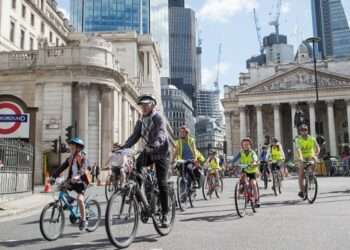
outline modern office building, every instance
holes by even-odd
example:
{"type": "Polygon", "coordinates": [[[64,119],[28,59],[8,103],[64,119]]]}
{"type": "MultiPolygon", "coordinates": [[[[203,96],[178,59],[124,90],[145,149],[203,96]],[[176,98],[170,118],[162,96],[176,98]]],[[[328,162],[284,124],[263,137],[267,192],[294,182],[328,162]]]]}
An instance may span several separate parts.
{"type": "Polygon", "coordinates": [[[0,3],[0,51],[27,50],[35,50],[44,45],[51,46],[60,46],[66,44],[68,34],[70,30],[68,23],[68,19],[64,17],[63,13],[57,9],[57,2],[53,0],[30,1],[24,0],[2,0],[0,3]]]}
{"type": "Polygon", "coordinates": [[[263,38],[263,42],[266,62],[267,65],[286,64],[293,62],[294,58],[294,50],[293,45],[288,44],[287,40],[287,36],[283,35],[278,35],[278,36],[274,33],[273,33],[263,38]]]}
{"type": "Polygon", "coordinates": [[[199,116],[212,117],[210,118],[218,119],[222,121],[223,118],[222,113],[220,110],[220,94],[219,90],[210,90],[202,89],[197,92],[197,115],[199,116]]]}
{"type": "Polygon", "coordinates": [[[162,78],[162,100],[163,104],[164,112],[170,124],[173,129],[175,137],[179,137],[179,129],[182,125],[186,125],[190,130],[193,135],[195,134],[195,126],[194,109],[192,105],[192,101],[183,91],[179,89],[175,86],[169,83],[169,79],[165,78],[162,78]]]}
{"type": "Polygon", "coordinates": [[[170,39],[169,43],[170,51],[170,78],[177,80],[172,80],[173,84],[184,91],[192,99],[194,99],[196,91],[196,67],[197,69],[196,60],[196,37],[195,12],[189,8],[185,8],[182,0],[181,4],[177,1],[169,1],[169,29],[170,39]]]}
{"type": "Polygon", "coordinates": [[[168,0],[169,4],[169,7],[180,7],[184,8],[185,6],[185,1],[183,0],[168,0]]]}
{"type": "Polygon", "coordinates": [[[76,32],[89,32],[112,31],[117,31],[121,32],[128,31],[135,31],[140,34],[150,33],[150,0],[123,0],[113,1],[91,0],[75,0],[71,1],[70,12],[70,20],[76,32]]]}
{"type": "Polygon", "coordinates": [[[313,23],[314,35],[321,38],[321,41],[318,46],[318,50],[322,57],[322,58],[331,57],[341,57],[350,56],[350,32],[349,25],[347,19],[341,0],[312,0],[312,11],[313,23]]]}

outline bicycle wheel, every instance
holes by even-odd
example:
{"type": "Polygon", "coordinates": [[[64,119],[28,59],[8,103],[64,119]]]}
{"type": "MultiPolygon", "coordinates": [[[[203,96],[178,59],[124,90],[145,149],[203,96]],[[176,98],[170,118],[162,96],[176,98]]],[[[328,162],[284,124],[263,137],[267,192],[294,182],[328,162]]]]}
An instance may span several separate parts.
{"type": "Polygon", "coordinates": [[[41,233],[46,240],[51,241],[57,240],[62,234],[64,229],[65,224],[65,220],[64,213],[63,209],[58,202],[54,202],[47,205],[46,205],[42,211],[40,218],[40,229],[41,233]]]}
{"type": "Polygon", "coordinates": [[[223,177],[220,177],[219,180],[220,186],[220,190],[219,190],[222,195],[224,188],[224,182],[223,177]]]}
{"type": "Polygon", "coordinates": [[[278,176],[278,190],[279,194],[282,194],[282,181],[283,177],[281,173],[279,171],[278,176]]]}
{"type": "Polygon", "coordinates": [[[304,201],[308,199],[308,178],[309,177],[305,176],[304,181],[304,198],[303,199],[304,201]]]}
{"type": "Polygon", "coordinates": [[[268,187],[268,176],[266,171],[263,172],[263,177],[264,185],[265,191],[268,187]]]}
{"type": "Polygon", "coordinates": [[[278,183],[278,179],[277,181],[278,178],[276,174],[277,173],[273,173],[273,185],[272,189],[274,193],[275,196],[278,196],[278,191],[277,193],[278,187],[277,188],[278,183]]]}
{"type": "Polygon", "coordinates": [[[256,213],[256,203],[255,203],[252,201],[250,201],[250,203],[253,213],[256,213]]]}
{"type": "Polygon", "coordinates": [[[317,197],[318,189],[318,184],[316,176],[312,175],[310,175],[309,178],[307,190],[307,199],[310,204],[314,203],[317,197]]]}
{"type": "Polygon", "coordinates": [[[169,188],[168,202],[169,214],[170,218],[168,218],[169,220],[169,226],[167,227],[163,227],[162,224],[162,212],[160,200],[157,196],[156,198],[158,199],[157,204],[156,213],[153,214],[152,218],[155,229],[159,235],[164,236],[168,235],[172,230],[175,221],[176,209],[176,200],[175,193],[173,188],[169,188]]]}
{"type": "Polygon", "coordinates": [[[111,196],[116,190],[117,188],[114,182],[115,181],[110,180],[112,179],[110,177],[108,183],[105,184],[105,195],[107,202],[111,196]]]}
{"type": "Polygon", "coordinates": [[[244,217],[246,213],[247,202],[245,192],[245,188],[243,184],[237,183],[235,187],[235,196],[234,194],[235,202],[235,206],[237,213],[239,217],[244,217]]]}
{"type": "Polygon", "coordinates": [[[91,232],[92,232],[96,231],[99,226],[101,218],[101,209],[99,203],[95,200],[90,200],[85,204],[86,210],[86,215],[88,223],[88,225],[86,231],[91,232]]]}
{"type": "Polygon", "coordinates": [[[105,222],[107,235],[112,244],[118,248],[125,248],[129,246],[135,239],[138,227],[139,218],[139,214],[138,203],[134,197],[130,199],[129,195],[123,189],[114,193],[109,200],[107,205],[105,222]]]}
{"type": "Polygon", "coordinates": [[[208,184],[208,178],[205,174],[204,179],[202,186],[202,193],[204,200],[208,200],[207,194],[209,190],[208,187],[209,187],[208,184]]]}
{"type": "Polygon", "coordinates": [[[192,181],[190,189],[188,191],[189,202],[192,209],[194,206],[194,202],[196,201],[197,197],[197,193],[195,187],[194,189],[194,184],[192,181]]]}
{"type": "Polygon", "coordinates": [[[178,204],[180,208],[181,211],[185,211],[188,207],[188,200],[189,202],[188,192],[187,181],[181,176],[177,178],[177,196],[178,204]]]}
{"type": "Polygon", "coordinates": [[[215,182],[214,185],[214,189],[216,197],[219,199],[220,197],[219,193],[223,193],[221,192],[222,188],[221,189],[222,185],[220,179],[221,181],[220,177],[218,180],[214,179],[213,181],[215,182]]]}

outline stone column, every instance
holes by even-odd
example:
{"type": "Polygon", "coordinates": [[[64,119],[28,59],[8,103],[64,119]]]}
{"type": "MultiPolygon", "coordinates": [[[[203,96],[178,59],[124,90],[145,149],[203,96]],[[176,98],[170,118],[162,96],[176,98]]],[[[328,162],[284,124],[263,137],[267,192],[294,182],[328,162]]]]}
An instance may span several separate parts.
{"type": "Polygon", "coordinates": [[[225,112],[225,127],[226,133],[227,149],[227,153],[228,155],[232,155],[232,131],[231,127],[233,126],[231,116],[232,116],[232,112],[228,111],[229,112],[225,112]]]}
{"type": "Polygon", "coordinates": [[[247,136],[247,130],[246,113],[246,108],[247,107],[243,106],[239,108],[240,110],[240,138],[241,140],[247,136]]]}
{"type": "Polygon", "coordinates": [[[79,83],[78,88],[79,86],[79,92],[78,96],[79,96],[79,108],[78,115],[79,113],[78,120],[78,135],[85,143],[85,149],[88,150],[88,108],[89,84],[87,83],[79,83]]]}
{"type": "Polygon", "coordinates": [[[328,119],[329,137],[329,142],[330,152],[332,156],[337,156],[337,152],[336,137],[335,128],[334,109],[334,101],[327,101],[327,109],[328,119]]]}
{"type": "Polygon", "coordinates": [[[346,99],[346,103],[347,117],[347,121],[348,133],[349,143],[350,141],[350,99],[348,99],[347,101],[346,99]]]}
{"type": "Polygon", "coordinates": [[[123,115],[123,100],[122,102],[123,96],[123,92],[121,91],[118,96],[118,129],[118,140],[120,144],[122,144],[124,143],[123,138],[123,121],[122,123],[123,115]]]}
{"type": "Polygon", "coordinates": [[[316,129],[316,119],[315,106],[315,102],[311,102],[307,103],[309,104],[309,109],[310,125],[310,131],[311,135],[315,137],[317,136],[316,129]]]}
{"type": "Polygon", "coordinates": [[[263,123],[262,110],[262,105],[256,105],[255,108],[256,106],[257,123],[257,142],[258,150],[260,151],[261,148],[264,143],[263,123]]]}
{"type": "Polygon", "coordinates": [[[295,139],[298,134],[297,128],[294,125],[294,119],[296,111],[296,105],[298,104],[294,103],[289,104],[291,105],[291,111],[292,127],[292,134],[293,140],[295,139]]]}
{"type": "Polygon", "coordinates": [[[106,163],[112,149],[113,141],[113,135],[114,113],[114,106],[113,93],[113,89],[109,87],[105,87],[102,89],[101,98],[101,146],[102,144],[101,151],[102,165],[103,167],[106,163]]]}
{"type": "Polygon", "coordinates": [[[274,120],[274,137],[281,141],[281,132],[280,123],[281,125],[280,116],[280,104],[273,104],[274,120]]]}
{"type": "Polygon", "coordinates": [[[122,133],[122,139],[123,143],[125,142],[129,135],[128,123],[129,119],[128,111],[128,102],[125,96],[123,96],[122,99],[122,133]]]}

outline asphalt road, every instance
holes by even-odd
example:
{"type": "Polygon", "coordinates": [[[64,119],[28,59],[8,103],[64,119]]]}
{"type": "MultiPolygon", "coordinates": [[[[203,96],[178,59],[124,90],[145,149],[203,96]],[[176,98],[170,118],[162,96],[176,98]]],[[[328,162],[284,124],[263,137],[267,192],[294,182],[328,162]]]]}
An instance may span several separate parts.
{"type": "MultiPolygon", "coordinates": [[[[278,197],[274,197],[270,189],[262,192],[261,207],[255,215],[250,210],[247,216],[241,219],[237,217],[234,206],[233,197],[233,186],[237,179],[225,179],[225,192],[221,198],[208,201],[199,200],[195,205],[196,207],[182,213],[178,211],[174,229],[168,237],[159,237],[151,224],[140,224],[137,240],[129,249],[138,250],[188,250],[203,250],[264,249],[268,250],[275,249],[302,249],[313,250],[350,249],[350,178],[319,178],[319,195],[315,204],[311,205],[297,198],[297,179],[290,178],[284,182],[284,193],[278,197]]],[[[107,238],[103,220],[99,229],[93,233],[80,233],[77,227],[70,225],[67,219],[64,236],[56,241],[52,242],[45,241],[40,234],[38,222],[39,212],[33,216],[22,218],[0,223],[0,249],[33,250],[41,249],[46,250],[68,250],[115,249],[107,238]]],[[[97,195],[102,204],[102,211],[104,215],[106,202],[104,201],[103,188],[89,190],[97,195]]]]}

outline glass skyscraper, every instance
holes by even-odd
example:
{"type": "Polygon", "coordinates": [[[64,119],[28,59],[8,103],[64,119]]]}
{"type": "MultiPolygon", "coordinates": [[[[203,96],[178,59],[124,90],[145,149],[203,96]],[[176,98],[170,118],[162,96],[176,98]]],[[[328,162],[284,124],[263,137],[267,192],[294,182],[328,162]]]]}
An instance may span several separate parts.
{"type": "Polygon", "coordinates": [[[70,13],[70,20],[76,32],[90,32],[113,31],[135,31],[140,34],[150,33],[150,0],[71,0],[70,13]]]}
{"type": "Polygon", "coordinates": [[[321,41],[318,46],[319,52],[323,58],[330,56],[333,57],[341,57],[350,56],[350,31],[349,26],[343,6],[341,0],[311,0],[312,4],[313,26],[314,31],[314,35],[320,37],[321,41]]]}

